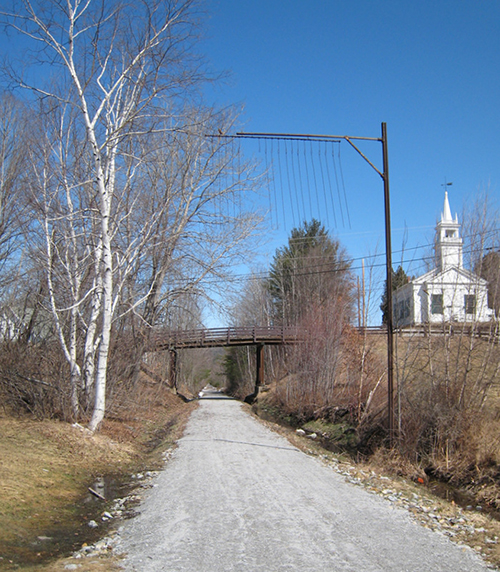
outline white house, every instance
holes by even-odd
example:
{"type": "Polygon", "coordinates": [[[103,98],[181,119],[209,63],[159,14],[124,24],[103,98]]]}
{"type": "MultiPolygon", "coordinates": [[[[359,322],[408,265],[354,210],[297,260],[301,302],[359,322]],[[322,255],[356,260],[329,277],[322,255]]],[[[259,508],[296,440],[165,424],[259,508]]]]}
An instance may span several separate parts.
{"type": "Polygon", "coordinates": [[[463,242],[459,232],[460,228],[457,215],[452,217],[447,193],[445,193],[444,206],[441,218],[436,227],[435,250],[437,264],[436,268],[417,278],[413,279],[395,291],[393,296],[394,326],[399,327],[425,323],[460,322],[486,322],[493,318],[493,310],[489,309],[487,303],[487,282],[474,273],[463,268],[463,242]]]}

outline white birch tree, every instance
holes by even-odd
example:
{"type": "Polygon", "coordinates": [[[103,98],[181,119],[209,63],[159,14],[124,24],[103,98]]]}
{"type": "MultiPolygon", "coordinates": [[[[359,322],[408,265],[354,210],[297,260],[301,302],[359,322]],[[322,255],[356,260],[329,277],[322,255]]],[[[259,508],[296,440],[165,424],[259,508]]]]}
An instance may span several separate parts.
{"type": "Polygon", "coordinates": [[[191,0],[156,0],[131,3],[99,0],[24,0],[11,2],[11,10],[1,10],[4,25],[25,37],[29,53],[22,55],[27,66],[10,64],[10,80],[28,91],[30,99],[39,98],[45,111],[58,119],[62,128],[52,141],[43,141],[45,169],[35,160],[35,188],[43,230],[50,304],[60,342],[71,370],[73,415],[78,413],[77,390],[79,385],[95,394],[90,430],[97,430],[105,415],[107,370],[113,321],[122,313],[142,312],[148,324],[157,316],[166,276],[174,261],[178,269],[186,260],[198,267],[192,287],[228,260],[230,248],[250,234],[253,223],[237,224],[232,238],[228,241],[216,198],[235,191],[231,184],[224,189],[216,182],[229,167],[221,158],[223,142],[204,137],[215,113],[186,113],[188,103],[206,77],[192,49],[196,20],[196,3],[191,0]],[[158,159],[158,143],[170,144],[175,137],[183,142],[172,156],[163,158],[176,173],[166,173],[162,188],[167,200],[162,204],[158,189],[142,187],[149,158],[158,159]],[[83,366],[78,365],[76,345],[83,347],[83,366]],[[196,242],[198,256],[188,251],[196,242]],[[144,265],[150,260],[149,279],[144,265]],[[52,279],[59,272],[58,287],[52,279]],[[123,295],[132,282],[129,297],[123,295]],[[143,289],[135,288],[143,278],[143,289]],[[172,254],[177,247],[177,260],[172,254]]]}

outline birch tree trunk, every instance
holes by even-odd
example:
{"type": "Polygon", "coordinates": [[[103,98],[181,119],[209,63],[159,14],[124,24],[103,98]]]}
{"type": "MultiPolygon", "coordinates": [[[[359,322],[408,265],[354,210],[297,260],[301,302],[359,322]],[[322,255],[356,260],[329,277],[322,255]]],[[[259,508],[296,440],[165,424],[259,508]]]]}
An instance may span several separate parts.
{"type": "MultiPolygon", "coordinates": [[[[10,0],[0,9],[0,21],[12,31],[23,34],[26,45],[37,57],[22,55],[8,66],[11,80],[37,98],[44,118],[41,137],[33,144],[33,194],[45,238],[44,254],[53,319],[70,371],[71,402],[75,416],[80,409],[79,392],[88,400],[94,391],[94,404],[89,426],[93,432],[99,427],[105,415],[107,377],[113,324],[130,316],[139,317],[148,332],[162,312],[166,313],[173,299],[202,291],[202,281],[211,274],[221,279],[234,258],[233,249],[247,239],[255,229],[258,217],[239,212],[231,217],[221,211],[222,197],[236,204],[235,195],[251,188],[255,183],[254,173],[239,161],[235,167],[237,153],[226,153],[230,140],[207,138],[206,134],[230,129],[236,114],[215,111],[200,104],[197,87],[208,78],[192,49],[198,19],[195,0],[140,0],[132,4],[116,0],[105,2],[97,0],[10,0]],[[41,154],[52,177],[40,177],[40,159],[41,154]],[[34,63],[41,72],[23,74],[34,63]],[[182,283],[173,286],[167,282],[171,276],[182,283]],[[50,120],[61,125],[59,131],[49,126],[50,120]],[[58,146],[59,153],[50,153],[58,146]]],[[[32,236],[34,251],[43,251],[32,236]]]]}

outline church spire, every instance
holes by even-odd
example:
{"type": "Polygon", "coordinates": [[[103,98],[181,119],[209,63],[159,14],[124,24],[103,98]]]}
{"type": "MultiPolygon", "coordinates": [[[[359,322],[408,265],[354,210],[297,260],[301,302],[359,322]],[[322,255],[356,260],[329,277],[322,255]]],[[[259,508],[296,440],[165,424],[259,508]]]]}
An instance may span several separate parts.
{"type": "Polygon", "coordinates": [[[445,195],[443,213],[442,211],[441,221],[444,222],[453,222],[453,219],[451,213],[450,205],[449,204],[448,193],[449,192],[445,191],[445,195]]]}
{"type": "Polygon", "coordinates": [[[436,227],[436,242],[435,246],[437,258],[438,270],[443,271],[452,267],[459,268],[463,268],[462,239],[459,234],[460,225],[458,221],[458,216],[452,217],[447,191],[445,194],[443,212],[441,214],[441,220],[436,227]]]}

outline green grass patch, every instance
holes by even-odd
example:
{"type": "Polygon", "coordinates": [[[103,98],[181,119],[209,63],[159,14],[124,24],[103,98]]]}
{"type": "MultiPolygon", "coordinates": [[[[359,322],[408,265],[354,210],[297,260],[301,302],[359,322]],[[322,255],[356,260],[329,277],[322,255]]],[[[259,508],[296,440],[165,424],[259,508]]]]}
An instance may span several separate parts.
{"type": "Polygon", "coordinates": [[[334,446],[340,450],[344,450],[348,451],[355,450],[358,444],[358,438],[355,429],[348,424],[342,423],[331,423],[321,419],[309,421],[301,426],[302,428],[308,432],[315,433],[323,439],[328,444],[334,446]]]}

